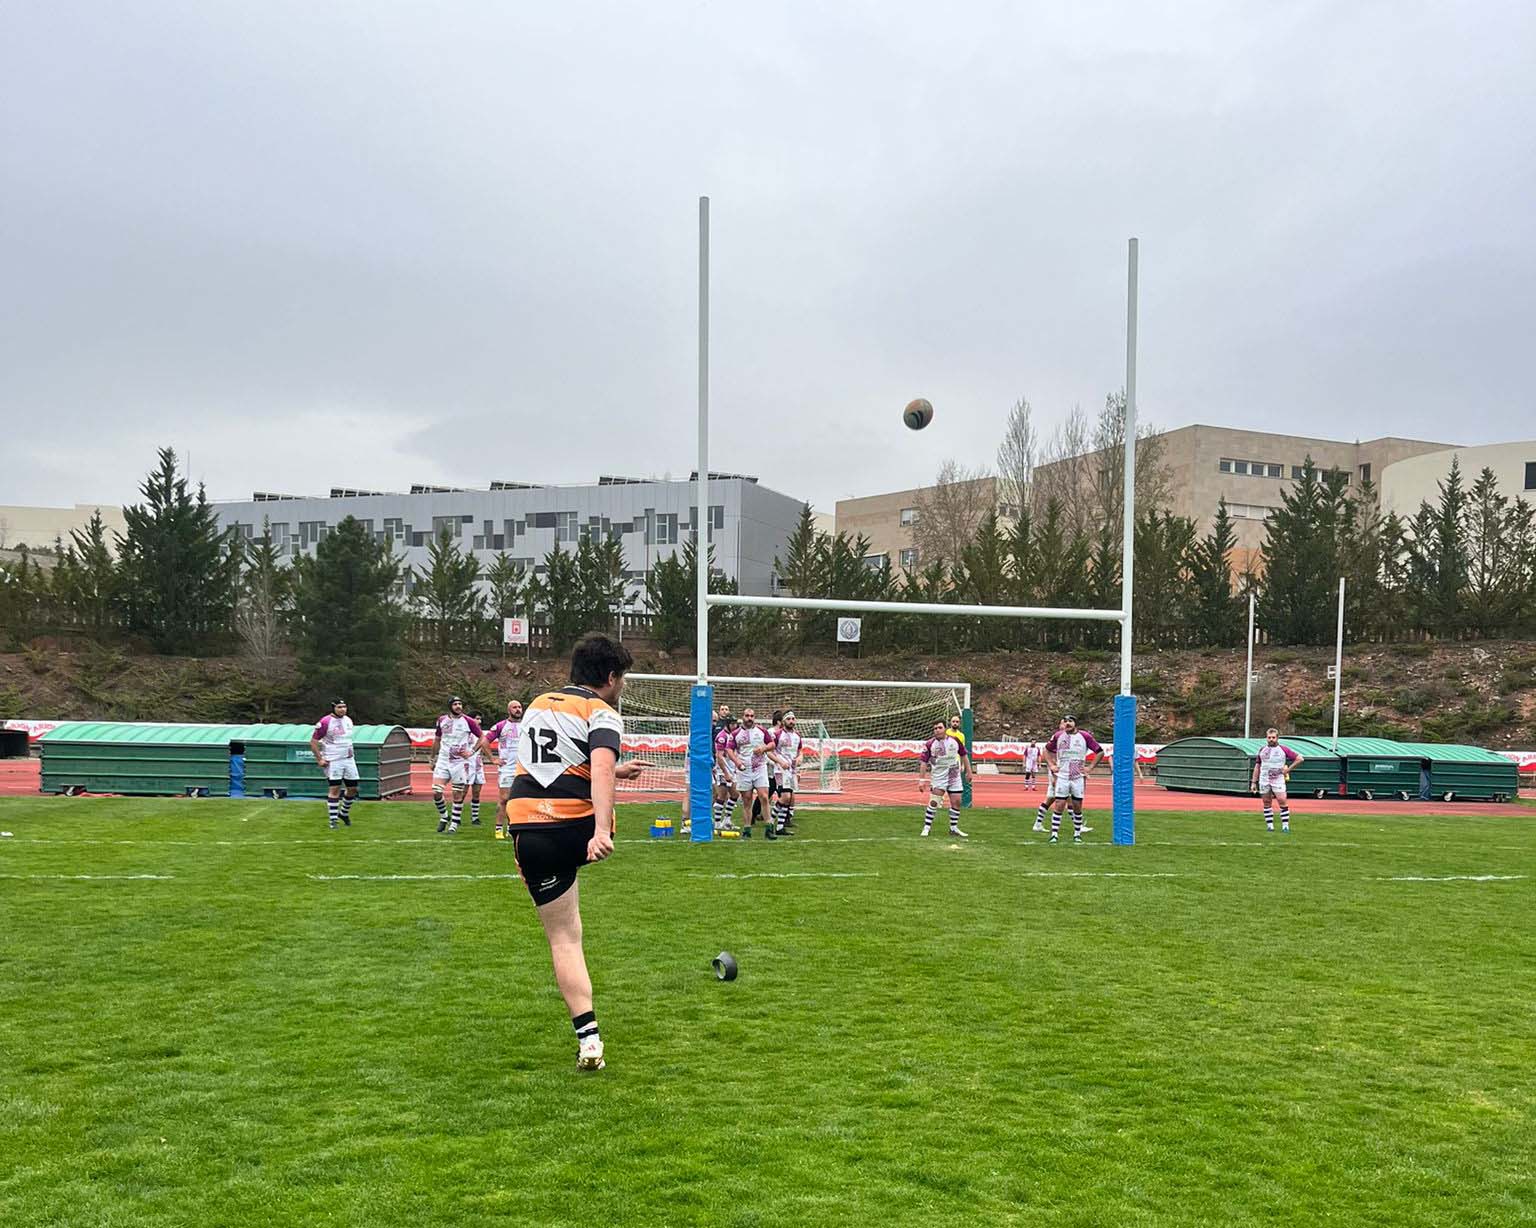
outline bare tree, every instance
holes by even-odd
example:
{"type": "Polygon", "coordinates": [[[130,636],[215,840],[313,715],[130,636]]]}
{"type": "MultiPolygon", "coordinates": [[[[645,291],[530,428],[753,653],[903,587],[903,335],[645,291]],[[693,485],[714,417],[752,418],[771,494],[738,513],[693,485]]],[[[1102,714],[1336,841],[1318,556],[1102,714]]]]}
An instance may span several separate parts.
{"type": "Polygon", "coordinates": [[[1009,411],[1004,434],[997,453],[998,484],[998,500],[1004,509],[1022,509],[1029,501],[1039,443],[1032,419],[1032,409],[1027,399],[1020,397],[1009,411]]]}
{"type": "Polygon", "coordinates": [[[9,540],[10,526],[8,518],[0,517],[0,551],[8,548],[9,540]]]}
{"type": "Polygon", "coordinates": [[[1075,405],[1066,417],[1055,426],[1040,453],[1034,470],[1031,491],[1033,508],[1038,517],[1053,500],[1059,506],[1062,526],[1068,538],[1086,536],[1091,522],[1091,509],[1088,504],[1088,487],[1092,480],[1094,467],[1089,455],[1091,448],[1088,422],[1080,405],[1075,405]]]}
{"type": "Polygon", "coordinates": [[[293,578],[291,570],[279,563],[268,525],[264,523],[263,536],[246,547],[234,613],[234,625],[252,674],[263,685],[262,716],[269,715],[273,689],[281,676],[284,640],[284,618],[290,606],[293,578]]]}
{"type": "Polygon", "coordinates": [[[926,566],[935,562],[954,563],[974,537],[977,526],[996,507],[996,484],[986,467],[968,468],[952,459],[942,463],[933,486],[920,490],[915,499],[916,523],[912,526],[913,544],[918,550],[919,565],[926,566]]]}
{"type": "MultiPolygon", "coordinates": [[[[1095,526],[1107,524],[1118,534],[1123,523],[1126,404],[1124,392],[1107,395],[1095,426],[1093,436],[1092,474],[1093,522],[1095,526]]],[[[1171,477],[1164,458],[1164,444],[1160,433],[1152,423],[1138,423],[1134,479],[1137,514],[1166,509],[1171,491],[1171,477]]]]}

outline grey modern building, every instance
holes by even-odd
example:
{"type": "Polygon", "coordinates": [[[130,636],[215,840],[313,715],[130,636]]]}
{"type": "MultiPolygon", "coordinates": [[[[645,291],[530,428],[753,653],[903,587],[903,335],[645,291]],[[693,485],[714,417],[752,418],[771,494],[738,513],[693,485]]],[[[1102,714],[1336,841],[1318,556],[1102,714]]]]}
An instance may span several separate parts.
{"type": "MultiPolygon", "coordinates": [[[[647,576],[657,561],[680,551],[695,529],[696,506],[695,474],[682,482],[602,476],[595,485],[569,486],[493,483],[488,490],[416,486],[407,494],[333,488],[329,497],[304,497],[258,492],[248,501],[215,503],[221,525],[235,526],[245,538],[259,538],[267,525],[283,557],[312,552],[316,543],[346,516],[356,517],[381,541],[392,541],[405,562],[419,572],[427,567],[428,545],[444,526],[486,567],[502,551],[527,571],[542,574],[544,557],[555,547],[575,549],[583,536],[618,537],[625,550],[626,601],[643,602],[647,576]]],[[[799,521],[803,502],[762,486],[750,475],[710,474],[709,542],[715,547],[715,568],[737,581],[743,594],[770,595],[774,565],[799,521]]]]}

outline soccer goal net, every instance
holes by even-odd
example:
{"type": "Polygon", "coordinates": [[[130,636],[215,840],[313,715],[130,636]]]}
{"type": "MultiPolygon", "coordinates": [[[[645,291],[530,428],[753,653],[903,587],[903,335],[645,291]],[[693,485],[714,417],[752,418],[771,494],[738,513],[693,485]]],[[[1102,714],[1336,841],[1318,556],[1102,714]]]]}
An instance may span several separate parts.
{"type": "MultiPolygon", "coordinates": [[[[739,718],[749,708],[765,731],[772,726],[775,713],[793,712],[804,744],[798,774],[799,794],[809,801],[879,805],[909,801],[915,798],[921,751],[936,722],[946,722],[969,708],[970,688],[965,683],[745,678],[712,678],[715,709],[739,718]]],[[[689,707],[693,676],[628,674],[620,705],[625,727],[625,751],[654,765],[635,780],[620,782],[622,791],[682,795],[688,784],[689,707]]]]}

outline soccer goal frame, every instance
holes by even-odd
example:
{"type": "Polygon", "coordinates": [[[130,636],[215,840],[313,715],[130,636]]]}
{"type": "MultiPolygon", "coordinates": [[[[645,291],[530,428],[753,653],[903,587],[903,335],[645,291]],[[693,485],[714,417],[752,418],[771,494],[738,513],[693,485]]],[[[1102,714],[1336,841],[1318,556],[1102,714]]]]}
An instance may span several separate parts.
{"type": "MultiPolygon", "coordinates": [[[[709,442],[710,199],[699,197],[697,467],[695,523],[698,527],[700,564],[696,569],[697,679],[690,696],[689,763],[689,800],[692,815],[709,814],[713,760],[713,695],[709,674],[709,616],[712,606],[778,609],[1116,622],[1120,627],[1120,691],[1114,703],[1113,810],[1113,842],[1118,845],[1134,844],[1134,785],[1136,702],[1131,686],[1135,498],[1138,241],[1132,236],[1128,245],[1123,501],[1122,603],[1119,609],[1083,609],[866,601],[808,597],[766,597],[710,593],[704,526],[708,524],[709,442]]],[[[694,841],[709,841],[714,836],[711,823],[693,822],[689,833],[694,841]]]]}

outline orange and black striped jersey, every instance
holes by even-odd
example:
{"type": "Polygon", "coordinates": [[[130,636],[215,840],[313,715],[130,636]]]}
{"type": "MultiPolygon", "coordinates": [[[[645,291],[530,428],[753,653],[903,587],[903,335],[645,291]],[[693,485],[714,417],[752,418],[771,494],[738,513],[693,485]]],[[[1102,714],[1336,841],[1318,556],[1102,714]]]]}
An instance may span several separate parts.
{"type": "Polygon", "coordinates": [[[590,757],[593,748],[608,748],[619,754],[622,734],[622,719],[618,712],[586,687],[572,686],[536,697],[526,708],[517,745],[515,774],[507,807],[509,826],[526,827],[579,821],[593,815],[590,757]]]}

